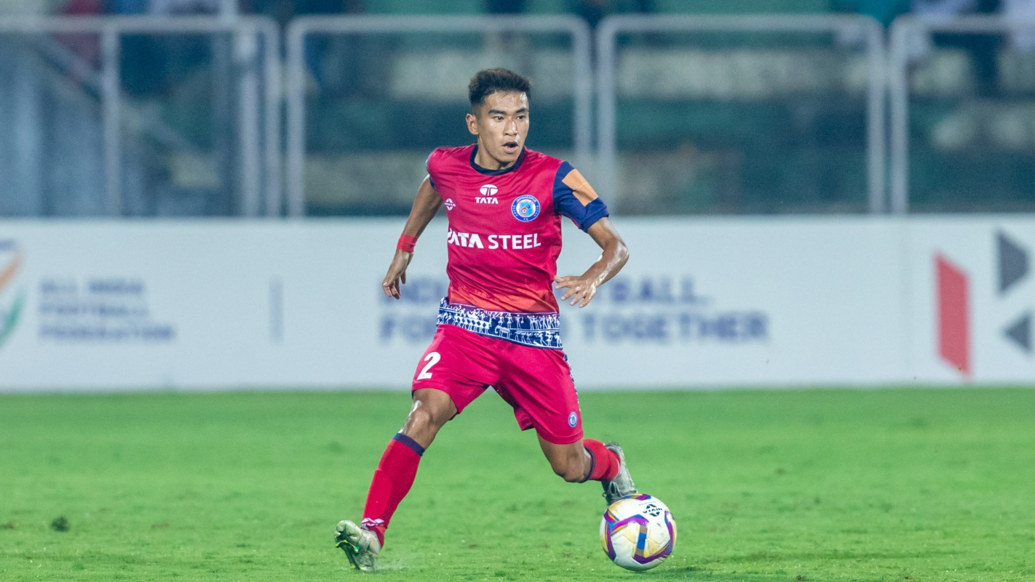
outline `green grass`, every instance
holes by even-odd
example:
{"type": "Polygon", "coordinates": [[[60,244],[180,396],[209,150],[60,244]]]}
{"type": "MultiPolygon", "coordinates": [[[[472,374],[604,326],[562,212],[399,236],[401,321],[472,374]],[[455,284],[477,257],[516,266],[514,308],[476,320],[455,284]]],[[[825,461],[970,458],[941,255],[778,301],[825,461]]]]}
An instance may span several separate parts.
{"type": "Polygon", "coordinates": [[[332,546],[332,529],[338,518],[359,516],[373,467],[409,407],[406,393],[257,393],[0,397],[0,580],[160,580],[193,581],[470,580],[589,581],[638,579],[721,581],[866,580],[1035,581],[1035,390],[913,390],[590,393],[582,396],[587,435],[623,442],[639,487],[669,503],[681,532],[673,558],[643,576],[625,572],[607,562],[596,536],[603,505],[598,484],[570,485],[553,476],[530,433],[519,433],[505,405],[490,392],[449,426],[425,456],[415,486],[393,521],[380,572],[372,577],[349,571],[343,554],[332,546]],[[65,517],[68,531],[55,531],[52,521],[65,517]]]}

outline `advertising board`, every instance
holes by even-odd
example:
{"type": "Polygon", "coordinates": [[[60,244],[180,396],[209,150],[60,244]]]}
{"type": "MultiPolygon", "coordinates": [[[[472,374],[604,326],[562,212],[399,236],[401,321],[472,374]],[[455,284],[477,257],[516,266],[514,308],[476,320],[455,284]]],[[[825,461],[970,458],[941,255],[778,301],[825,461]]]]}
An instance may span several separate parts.
{"type": "Polygon", "coordinates": [[[1035,363],[1032,359],[1032,312],[1035,307],[1035,282],[1030,271],[1030,257],[1035,244],[1035,220],[1006,217],[962,217],[958,218],[917,218],[910,221],[909,253],[911,333],[915,357],[911,365],[915,376],[937,382],[971,382],[991,384],[1035,383],[1035,363]]]}
{"type": "MultiPolygon", "coordinates": [[[[615,219],[632,252],[628,266],[584,309],[561,305],[562,338],[579,389],[843,386],[1033,382],[1035,375],[1031,354],[1032,283],[1028,258],[1035,242],[1035,221],[1000,217],[883,219],[866,218],[615,219]]],[[[0,222],[0,391],[44,390],[81,391],[200,389],[406,389],[434,329],[438,303],[447,292],[445,220],[435,220],[421,238],[400,301],[384,298],[380,286],[403,222],[400,218],[271,222],[207,221],[135,222],[0,222]]],[[[589,237],[567,224],[559,274],[581,274],[601,253],[589,237]]]]}

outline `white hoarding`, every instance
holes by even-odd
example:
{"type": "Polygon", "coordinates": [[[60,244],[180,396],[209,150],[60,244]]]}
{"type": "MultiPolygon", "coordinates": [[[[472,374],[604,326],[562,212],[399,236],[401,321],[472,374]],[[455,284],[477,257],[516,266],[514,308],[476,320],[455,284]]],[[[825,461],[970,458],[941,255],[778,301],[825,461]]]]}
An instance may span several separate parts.
{"type": "MultiPolygon", "coordinates": [[[[616,219],[632,252],[629,264],[585,310],[562,305],[562,336],[579,388],[723,387],[991,382],[1030,382],[1035,379],[1030,353],[1032,286],[1027,273],[1027,251],[1035,245],[1035,221],[988,217],[977,219],[774,218],[768,219],[616,219]]],[[[434,329],[437,304],[447,289],[445,223],[440,217],[421,238],[401,301],[384,299],[379,287],[403,223],[401,219],[286,222],[0,222],[0,390],[131,390],[259,388],[405,388],[434,329]]],[[[567,225],[560,274],[579,274],[600,254],[590,237],[567,225]]]]}
{"type": "Polygon", "coordinates": [[[958,218],[919,218],[910,220],[909,254],[911,333],[913,358],[911,365],[915,376],[928,381],[1001,384],[1035,384],[1035,362],[1032,358],[1032,312],[1035,305],[1035,282],[1030,272],[1030,257],[1035,245],[1035,220],[1010,217],[962,217],[958,218]]]}
{"type": "MultiPolygon", "coordinates": [[[[626,385],[640,383],[664,386],[790,385],[840,383],[867,384],[893,381],[904,373],[906,344],[900,330],[903,308],[900,289],[876,283],[895,279],[898,245],[888,226],[861,220],[719,220],[697,221],[620,221],[621,231],[630,246],[632,259],[616,280],[603,287],[594,307],[565,312],[565,340],[577,377],[590,385],[626,385]]],[[[567,272],[581,272],[596,255],[589,240],[580,240],[562,261],[567,272]]]]}

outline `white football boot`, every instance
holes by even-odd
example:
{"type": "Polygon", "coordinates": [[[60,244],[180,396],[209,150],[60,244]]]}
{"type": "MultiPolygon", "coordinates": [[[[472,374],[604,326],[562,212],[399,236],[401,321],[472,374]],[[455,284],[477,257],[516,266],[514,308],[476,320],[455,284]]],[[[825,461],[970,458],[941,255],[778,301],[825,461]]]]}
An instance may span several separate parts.
{"type": "Polygon", "coordinates": [[[605,443],[605,447],[615,453],[618,457],[620,461],[619,470],[615,478],[609,481],[602,481],[603,489],[603,494],[609,506],[620,499],[633,495],[637,493],[636,487],[627,467],[623,451],[620,445],[614,442],[605,443]]]}
{"type": "Polygon", "coordinates": [[[376,561],[381,550],[381,545],[375,533],[361,528],[351,521],[343,520],[336,525],[335,545],[344,551],[350,563],[357,569],[363,572],[374,572],[376,561]]]}

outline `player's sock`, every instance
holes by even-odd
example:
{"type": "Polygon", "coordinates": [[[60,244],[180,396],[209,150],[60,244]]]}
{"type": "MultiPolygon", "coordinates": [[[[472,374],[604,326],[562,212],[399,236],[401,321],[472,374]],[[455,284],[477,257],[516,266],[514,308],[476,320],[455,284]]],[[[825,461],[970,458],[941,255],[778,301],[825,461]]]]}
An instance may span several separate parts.
{"type": "Polygon", "coordinates": [[[408,436],[398,432],[387,446],[377,468],[374,473],[363,514],[362,526],[375,533],[383,547],[384,541],[384,534],[395,511],[401,501],[407,494],[413,483],[424,448],[408,436]]]}
{"type": "Polygon", "coordinates": [[[618,474],[621,462],[617,454],[605,447],[602,442],[592,439],[584,439],[583,442],[585,448],[592,458],[592,466],[587,480],[602,481],[609,481],[614,479],[618,474]]]}

